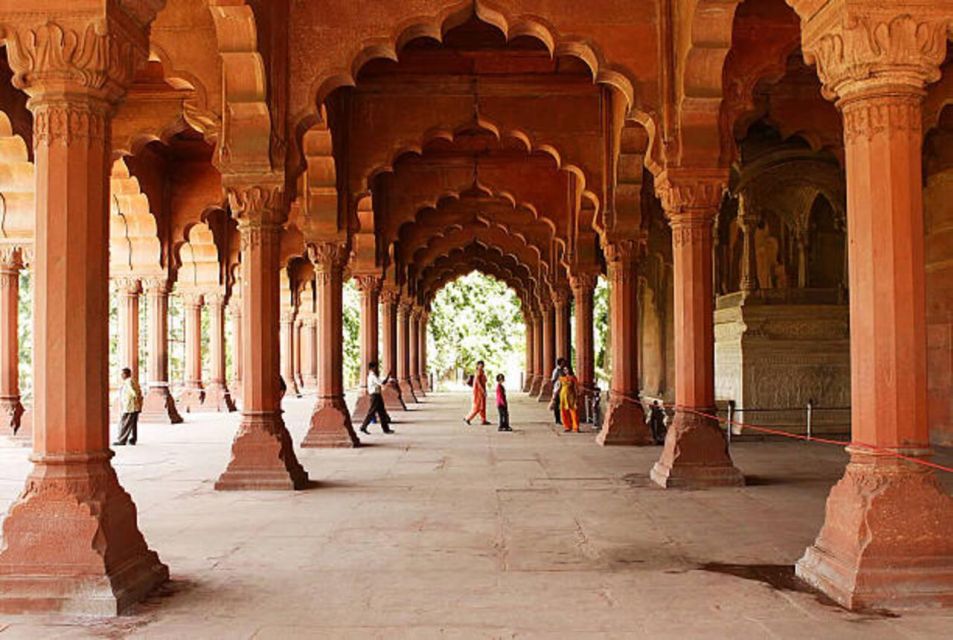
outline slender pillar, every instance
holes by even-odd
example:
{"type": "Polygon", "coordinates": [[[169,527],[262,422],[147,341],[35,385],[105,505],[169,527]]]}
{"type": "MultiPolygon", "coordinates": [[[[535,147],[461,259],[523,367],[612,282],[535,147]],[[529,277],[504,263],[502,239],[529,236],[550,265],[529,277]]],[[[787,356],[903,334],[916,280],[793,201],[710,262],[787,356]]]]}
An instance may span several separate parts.
{"type": "MultiPolygon", "coordinates": [[[[370,398],[367,393],[367,385],[368,363],[379,360],[378,349],[378,321],[381,278],[376,275],[370,274],[355,276],[355,281],[361,297],[360,332],[359,340],[360,346],[360,370],[359,393],[353,414],[356,419],[364,420],[370,405],[370,398]]],[[[387,370],[381,367],[382,372],[387,370]]]]}
{"type": "MultiPolygon", "coordinates": [[[[381,371],[382,375],[391,377],[396,380],[398,369],[397,346],[398,339],[397,323],[399,292],[389,288],[383,288],[380,295],[381,323],[383,334],[383,365],[381,371]]],[[[398,383],[392,382],[383,386],[382,393],[386,408],[390,410],[407,410],[398,383]]]]}
{"type": "Polygon", "coordinates": [[[299,311],[295,319],[292,330],[293,342],[292,350],[294,367],[294,375],[299,394],[303,392],[304,385],[303,366],[304,357],[303,340],[303,322],[302,313],[299,311]]]}
{"type": "Polygon", "coordinates": [[[534,370],[534,376],[529,395],[534,397],[539,395],[544,377],[543,372],[543,326],[542,313],[537,305],[533,318],[534,326],[533,333],[534,341],[533,348],[534,370]]]}
{"type": "Polygon", "coordinates": [[[116,280],[118,298],[119,350],[119,367],[129,367],[132,373],[132,379],[140,381],[139,360],[139,299],[142,288],[139,280],[134,278],[121,278],[116,280]]]}
{"type": "Polygon", "coordinates": [[[241,402],[243,347],[242,324],[242,305],[241,298],[236,296],[236,291],[240,289],[235,285],[228,307],[229,315],[232,327],[232,365],[231,380],[229,386],[233,399],[237,403],[241,402]]]}
{"type": "MultiPolygon", "coordinates": [[[[743,477],[732,463],[724,433],[716,419],[709,417],[715,415],[714,374],[714,336],[712,258],[712,226],[722,199],[725,181],[725,171],[669,170],[664,173],[656,184],[672,228],[674,268],[675,418],[668,432],[661,456],[651,472],[652,480],[664,487],[683,487],[734,486],[743,484],[743,477]]],[[[614,368],[620,364],[613,359],[614,368]]]]}
{"type": "Polygon", "coordinates": [[[757,258],[755,237],[760,218],[751,208],[743,195],[739,200],[738,223],[743,232],[741,290],[748,294],[758,290],[757,258]]]}
{"type": "Polygon", "coordinates": [[[310,428],[301,444],[305,447],[354,447],[360,444],[352,426],[350,415],[345,402],[343,382],[343,274],[348,255],[344,245],[336,242],[321,242],[308,246],[309,257],[314,265],[317,309],[322,320],[318,340],[317,400],[310,422],[310,428]]]}
{"type": "Polygon", "coordinates": [[[523,386],[522,390],[528,394],[531,390],[535,375],[534,340],[533,333],[535,324],[533,316],[531,312],[527,310],[524,315],[526,342],[523,386]]]}
{"type": "Polygon", "coordinates": [[[580,399],[583,403],[590,397],[594,396],[597,392],[595,381],[595,372],[593,302],[594,293],[598,275],[590,273],[582,273],[572,276],[571,283],[575,307],[576,328],[575,339],[576,361],[576,374],[579,381],[580,393],[580,399]]]}
{"type": "Polygon", "coordinates": [[[232,445],[231,460],[215,486],[217,490],[279,490],[302,489],[308,486],[308,476],[298,461],[288,432],[281,416],[279,378],[279,298],[280,235],[287,213],[283,193],[284,177],[280,175],[262,175],[260,184],[234,181],[229,175],[224,176],[232,215],[237,219],[241,245],[242,319],[242,406],[241,423],[232,445]]]}
{"type": "Polygon", "coordinates": [[[51,16],[47,4],[10,21],[0,18],[7,27],[7,56],[21,88],[28,92],[33,121],[36,210],[34,289],[34,430],[32,467],[23,491],[6,513],[0,550],[0,613],[50,613],[117,615],[168,579],[168,569],[148,547],[138,527],[136,506],[120,484],[110,461],[108,409],[109,222],[108,201],[111,164],[110,118],[137,66],[147,58],[147,33],[135,20],[148,20],[149,11],[125,11],[112,2],[95,12],[51,16]],[[123,63],[93,52],[122,51],[123,63]]]}
{"type": "Polygon", "coordinates": [[[606,244],[605,251],[608,271],[610,304],[610,323],[612,358],[612,372],[611,387],[604,425],[596,438],[599,445],[647,445],[653,442],[650,431],[647,427],[639,394],[639,370],[638,366],[639,334],[638,276],[643,242],[638,239],[625,239],[606,244]]]}
{"type": "Polygon", "coordinates": [[[184,388],[177,401],[178,406],[187,413],[192,413],[201,410],[205,397],[205,393],[202,375],[201,323],[204,300],[201,293],[189,290],[181,291],[181,297],[184,315],[185,333],[185,372],[186,376],[184,388]]]}
{"type": "Polygon", "coordinates": [[[294,368],[294,335],[295,313],[293,308],[284,308],[281,313],[280,320],[280,348],[281,374],[286,386],[286,395],[301,396],[297,386],[294,368]]]}
{"type": "Polygon", "coordinates": [[[571,362],[572,351],[571,342],[571,310],[570,306],[571,292],[568,287],[560,287],[554,291],[553,297],[555,326],[554,330],[555,340],[554,361],[563,358],[575,367],[575,363],[571,362]]]}
{"type": "Polygon", "coordinates": [[[428,367],[428,342],[427,338],[429,319],[429,311],[422,309],[420,320],[418,325],[419,335],[418,341],[419,347],[419,371],[422,391],[427,392],[432,391],[428,367]]]}
{"type": "Polygon", "coordinates": [[[210,380],[206,387],[203,408],[210,411],[225,412],[234,412],[236,408],[227,385],[226,376],[225,337],[225,298],[224,293],[217,292],[204,295],[209,313],[209,327],[210,331],[209,346],[211,363],[210,380]]]}
{"type": "Polygon", "coordinates": [[[555,367],[556,356],[555,351],[556,344],[555,339],[555,311],[553,303],[549,298],[541,302],[542,316],[542,340],[541,347],[542,355],[541,370],[542,374],[538,401],[547,403],[551,400],[554,386],[552,379],[552,373],[555,367]]]}
{"type": "Polygon", "coordinates": [[[851,350],[851,434],[850,459],[843,477],[830,491],[822,530],[796,566],[797,575],[850,609],[953,606],[953,499],[942,489],[932,469],[895,458],[893,453],[920,458],[930,458],[927,388],[925,265],[922,189],[922,105],[925,83],[939,78],[939,66],[945,58],[948,16],[938,4],[909,15],[838,18],[833,27],[805,31],[806,55],[812,54],[828,94],[837,96],[844,124],[846,158],[851,350]],[[842,60],[828,55],[820,39],[832,30],[839,32],[847,49],[842,60]],[[878,45],[875,51],[864,44],[876,36],[878,45]],[[867,73],[856,74],[854,64],[863,64],[867,73]]]}
{"type": "Polygon", "coordinates": [[[147,423],[178,424],[184,421],[178,411],[169,387],[168,344],[168,316],[169,284],[167,278],[150,278],[144,280],[143,284],[147,301],[148,327],[148,336],[147,391],[144,398],[140,421],[147,423]]]}
{"type": "Polygon", "coordinates": [[[316,351],[317,321],[315,314],[312,312],[306,315],[302,320],[301,338],[302,362],[302,372],[303,386],[310,390],[315,390],[317,382],[317,355],[316,351]]]}
{"type": "Polygon", "coordinates": [[[410,318],[411,304],[407,301],[402,300],[398,303],[397,324],[397,375],[401,394],[405,401],[417,402],[410,376],[410,318]]]}
{"type": "Polygon", "coordinates": [[[8,429],[14,435],[19,431],[24,410],[21,402],[19,384],[19,349],[18,330],[19,284],[20,271],[23,265],[21,251],[17,245],[2,245],[0,249],[0,415],[3,421],[3,428],[8,429]]]}
{"type": "Polygon", "coordinates": [[[416,397],[420,398],[424,397],[424,393],[421,380],[420,362],[421,350],[420,336],[421,316],[422,310],[416,306],[411,308],[409,316],[409,339],[410,381],[416,397]]]}

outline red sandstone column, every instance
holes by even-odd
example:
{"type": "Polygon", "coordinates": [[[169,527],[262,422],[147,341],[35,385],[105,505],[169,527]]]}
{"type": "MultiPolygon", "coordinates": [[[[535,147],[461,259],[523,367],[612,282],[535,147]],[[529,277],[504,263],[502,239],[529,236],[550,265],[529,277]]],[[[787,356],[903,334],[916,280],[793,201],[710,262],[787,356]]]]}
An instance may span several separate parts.
{"type": "MultiPolygon", "coordinates": [[[[667,170],[656,183],[672,228],[674,263],[675,418],[668,432],[661,457],[651,472],[652,480],[664,487],[683,487],[734,486],[743,484],[743,477],[732,463],[724,434],[716,420],[699,414],[715,415],[714,382],[714,337],[712,257],[713,253],[712,226],[722,199],[726,175],[725,171],[667,170]]],[[[613,359],[614,368],[620,364],[613,359]]]]}
{"type": "Polygon", "coordinates": [[[297,460],[290,437],[281,416],[279,378],[279,298],[280,233],[287,215],[282,190],[285,178],[279,174],[261,176],[258,184],[242,182],[226,174],[230,209],[238,224],[241,244],[242,320],[242,421],[232,445],[231,462],[216,483],[216,490],[275,490],[304,489],[308,484],[308,476],[297,460]]]}
{"type": "MultiPolygon", "coordinates": [[[[353,413],[356,419],[363,420],[367,413],[370,399],[367,393],[367,376],[369,363],[378,360],[378,321],[381,278],[376,275],[359,275],[354,278],[361,297],[360,334],[359,338],[360,346],[360,369],[359,394],[353,413]]],[[[382,374],[386,370],[380,366],[382,374]]]]}
{"type": "Polygon", "coordinates": [[[641,240],[628,239],[610,242],[605,248],[609,282],[612,377],[609,398],[604,424],[596,439],[599,445],[652,445],[652,438],[646,423],[639,395],[639,379],[638,358],[639,348],[638,285],[639,265],[642,249],[641,240]]]}
{"type": "Polygon", "coordinates": [[[304,383],[303,370],[303,361],[304,357],[303,350],[303,321],[300,308],[292,327],[293,346],[292,351],[293,355],[294,375],[299,394],[303,392],[304,383]]]}
{"type": "Polygon", "coordinates": [[[411,308],[409,316],[409,339],[410,381],[415,394],[419,398],[424,397],[424,392],[422,387],[420,367],[420,356],[421,352],[420,333],[421,320],[420,319],[422,311],[419,307],[415,306],[411,308]]]}
{"type": "MultiPolygon", "coordinates": [[[[381,323],[383,330],[383,365],[381,370],[382,376],[391,376],[396,379],[398,372],[397,344],[398,340],[397,322],[399,293],[392,289],[386,288],[381,290],[381,323]]],[[[390,383],[383,387],[382,393],[387,410],[402,410],[406,409],[398,384],[390,383]]]]}
{"type": "Polygon", "coordinates": [[[555,352],[555,311],[551,299],[541,301],[542,317],[542,338],[541,347],[542,353],[540,390],[538,400],[547,403],[551,400],[553,391],[552,373],[555,368],[556,357],[555,352]]]}
{"type": "Polygon", "coordinates": [[[580,400],[584,402],[596,393],[595,375],[593,299],[597,278],[596,274],[584,273],[575,275],[571,279],[575,307],[576,329],[575,337],[576,359],[575,371],[580,384],[580,400]]]}
{"type": "Polygon", "coordinates": [[[938,4],[935,15],[902,15],[886,21],[883,16],[852,16],[829,27],[804,32],[806,57],[815,59],[827,92],[837,96],[844,123],[846,160],[849,257],[852,417],[852,445],[845,475],[829,493],[824,524],[816,540],[797,564],[797,574],[848,608],[866,608],[953,605],[953,499],[943,491],[931,469],[897,459],[890,452],[921,458],[930,457],[927,388],[925,269],[922,187],[922,104],[925,83],[937,79],[946,51],[948,16],[938,4]],[[844,59],[831,55],[823,39],[832,30],[845,39],[844,59]],[[878,49],[873,51],[864,44],[876,39],[878,49]],[[865,65],[863,75],[855,73],[857,63],[865,65]]]}
{"type": "Polygon", "coordinates": [[[144,398],[140,422],[151,423],[176,424],[183,422],[169,388],[168,349],[168,312],[169,286],[167,278],[151,278],[143,281],[147,302],[148,324],[148,352],[147,381],[148,389],[144,398]]]}
{"type": "Polygon", "coordinates": [[[186,378],[184,388],[177,401],[178,406],[188,413],[200,411],[205,399],[205,392],[202,377],[201,320],[204,300],[201,293],[186,290],[181,293],[185,325],[185,366],[186,378]]]}
{"type": "Polygon", "coordinates": [[[533,348],[534,370],[534,376],[529,394],[534,397],[539,395],[544,377],[543,372],[543,325],[542,314],[538,307],[533,316],[534,327],[533,332],[534,341],[533,348]]]}
{"type": "Polygon", "coordinates": [[[432,391],[428,369],[428,349],[427,330],[429,322],[429,313],[426,309],[422,309],[420,319],[418,326],[419,332],[419,371],[421,387],[424,392],[432,391]]]}
{"type": "Polygon", "coordinates": [[[280,318],[280,347],[281,375],[285,382],[287,390],[285,395],[301,396],[297,387],[294,369],[294,327],[295,317],[293,308],[286,308],[282,310],[280,318]]]}
{"type": "Polygon", "coordinates": [[[138,528],[136,506],[120,485],[110,461],[108,412],[109,196],[111,115],[137,65],[146,59],[149,42],[135,19],[152,20],[145,7],[128,7],[129,15],[113,3],[105,3],[97,16],[84,11],[59,17],[48,13],[50,4],[31,7],[14,23],[0,16],[6,27],[7,56],[21,87],[31,96],[28,105],[33,115],[36,209],[35,264],[33,466],[22,492],[4,519],[0,563],[0,613],[67,612],[77,614],[116,615],[168,579],[168,569],[148,547],[138,528]],[[121,58],[106,54],[121,51],[121,58]]]}
{"type": "Polygon", "coordinates": [[[229,305],[229,314],[232,325],[232,366],[231,381],[229,386],[232,396],[236,403],[241,401],[243,348],[242,325],[242,308],[241,299],[235,296],[235,288],[233,290],[229,305]]]}
{"type": "Polygon", "coordinates": [[[19,303],[19,280],[20,270],[23,266],[20,247],[10,245],[5,245],[0,248],[0,413],[3,417],[3,426],[14,434],[18,432],[24,411],[20,397],[18,368],[19,364],[18,317],[19,303]]]}
{"type": "Polygon", "coordinates": [[[318,312],[322,320],[318,341],[318,370],[317,399],[310,423],[310,429],[301,444],[306,447],[354,447],[360,444],[352,426],[350,415],[345,402],[343,383],[343,273],[348,257],[345,246],[337,242],[322,242],[308,246],[309,257],[314,265],[318,312]]]}
{"type": "Polygon", "coordinates": [[[417,402],[410,376],[410,332],[409,328],[410,320],[411,302],[402,300],[398,303],[397,324],[397,376],[402,397],[407,401],[417,402]]]}
{"type": "Polygon", "coordinates": [[[118,297],[119,351],[119,367],[127,367],[131,370],[133,379],[139,382],[139,297],[142,289],[138,279],[130,278],[121,278],[116,280],[118,297]]]}
{"type": "Polygon", "coordinates": [[[739,209],[737,220],[743,232],[742,270],[741,285],[741,290],[747,294],[758,290],[757,257],[755,239],[759,218],[756,212],[752,211],[746,200],[743,196],[739,201],[739,209]]]}
{"type": "Polygon", "coordinates": [[[202,406],[206,409],[221,412],[231,412],[236,410],[226,382],[225,351],[225,297],[223,293],[217,292],[205,295],[205,300],[208,307],[210,336],[209,345],[211,363],[210,380],[205,389],[205,399],[202,406]]]}
{"type": "Polygon", "coordinates": [[[570,307],[571,293],[568,288],[561,287],[554,291],[553,295],[555,326],[555,340],[554,361],[563,358],[575,367],[575,363],[571,362],[572,353],[571,344],[571,311],[570,307]]]}
{"type": "Polygon", "coordinates": [[[526,341],[525,363],[524,367],[525,373],[522,390],[528,394],[531,390],[535,375],[534,340],[533,333],[535,324],[533,316],[531,312],[527,310],[524,314],[526,341]]]}
{"type": "Polygon", "coordinates": [[[301,340],[302,360],[302,372],[303,386],[310,390],[315,389],[317,382],[317,359],[316,348],[317,322],[314,313],[309,313],[302,318],[301,340]]]}

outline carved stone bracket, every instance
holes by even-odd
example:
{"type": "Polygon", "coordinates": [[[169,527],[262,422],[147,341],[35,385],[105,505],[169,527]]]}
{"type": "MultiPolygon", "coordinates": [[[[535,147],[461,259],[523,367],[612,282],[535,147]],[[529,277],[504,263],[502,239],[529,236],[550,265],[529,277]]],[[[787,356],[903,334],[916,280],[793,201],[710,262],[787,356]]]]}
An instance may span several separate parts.
{"type": "Polygon", "coordinates": [[[309,259],[314,266],[316,283],[321,284],[325,282],[333,275],[341,277],[349,259],[349,252],[345,243],[336,241],[313,242],[307,245],[307,254],[309,259]]]}

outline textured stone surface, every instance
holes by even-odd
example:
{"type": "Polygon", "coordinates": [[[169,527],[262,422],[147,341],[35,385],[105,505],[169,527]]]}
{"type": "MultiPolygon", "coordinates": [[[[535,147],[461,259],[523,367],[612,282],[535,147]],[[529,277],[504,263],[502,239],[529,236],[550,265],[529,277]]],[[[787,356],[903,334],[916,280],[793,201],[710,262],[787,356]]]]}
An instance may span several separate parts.
{"type": "MultiPolygon", "coordinates": [[[[417,411],[395,414],[397,435],[371,434],[368,448],[301,451],[301,460],[319,486],[303,493],[216,493],[211,481],[226,462],[238,415],[186,416],[186,425],[143,425],[139,446],[124,448],[115,459],[117,472],[139,508],[140,528],[171,569],[172,581],[164,597],[154,597],[122,618],[110,620],[0,616],[0,638],[64,637],[397,638],[621,638],[644,637],[713,638],[940,638],[953,624],[950,611],[911,613],[898,618],[846,612],[807,593],[779,589],[738,575],[773,575],[775,564],[790,573],[821,525],[828,488],[841,477],[847,456],[835,446],[737,442],[732,454],[748,475],[749,487],[668,493],[653,486],[646,477],[657,456],[657,448],[600,448],[589,434],[564,434],[549,424],[544,406],[513,393],[513,434],[499,434],[494,427],[465,429],[456,418],[468,403],[465,395],[434,394],[417,411]]],[[[19,491],[29,467],[23,448],[0,447],[0,509],[6,509],[19,491]]],[[[305,433],[311,401],[287,400],[285,418],[295,441],[305,433]]]]}

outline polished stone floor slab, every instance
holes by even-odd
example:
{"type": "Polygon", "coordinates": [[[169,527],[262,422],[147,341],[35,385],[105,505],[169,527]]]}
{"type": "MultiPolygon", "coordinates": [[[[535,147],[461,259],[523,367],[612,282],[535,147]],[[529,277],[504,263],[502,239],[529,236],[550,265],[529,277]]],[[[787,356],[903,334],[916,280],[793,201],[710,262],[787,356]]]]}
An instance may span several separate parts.
{"type": "MultiPolygon", "coordinates": [[[[364,436],[368,446],[350,450],[297,450],[316,487],[297,493],[216,493],[212,483],[225,466],[238,416],[189,415],[181,426],[142,425],[139,446],[120,448],[115,459],[119,477],[138,505],[141,530],[173,572],[168,587],[121,618],[0,617],[0,640],[11,638],[574,638],[950,638],[953,611],[908,612],[898,617],[883,612],[849,613],[829,603],[793,580],[793,565],[820,528],[827,491],[841,474],[847,456],[837,447],[791,442],[741,442],[732,447],[736,463],[749,477],[749,486],[701,491],[663,491],[646,479],[659,448],[598,448],[592,434],[565,434],[548,423],[546,406],[513,394],[513,434],[462,423],[468,399],[461,394],[432,394],[412,411],[395,415],[397,434],[364,436]]],[[[5,512],[20,490],[29,468],[26,449],[0,443],[0,510],[5,512]]],[[[286,418],[297,443],[306,431],[311,399],[288,400],[286,418]]]]}

